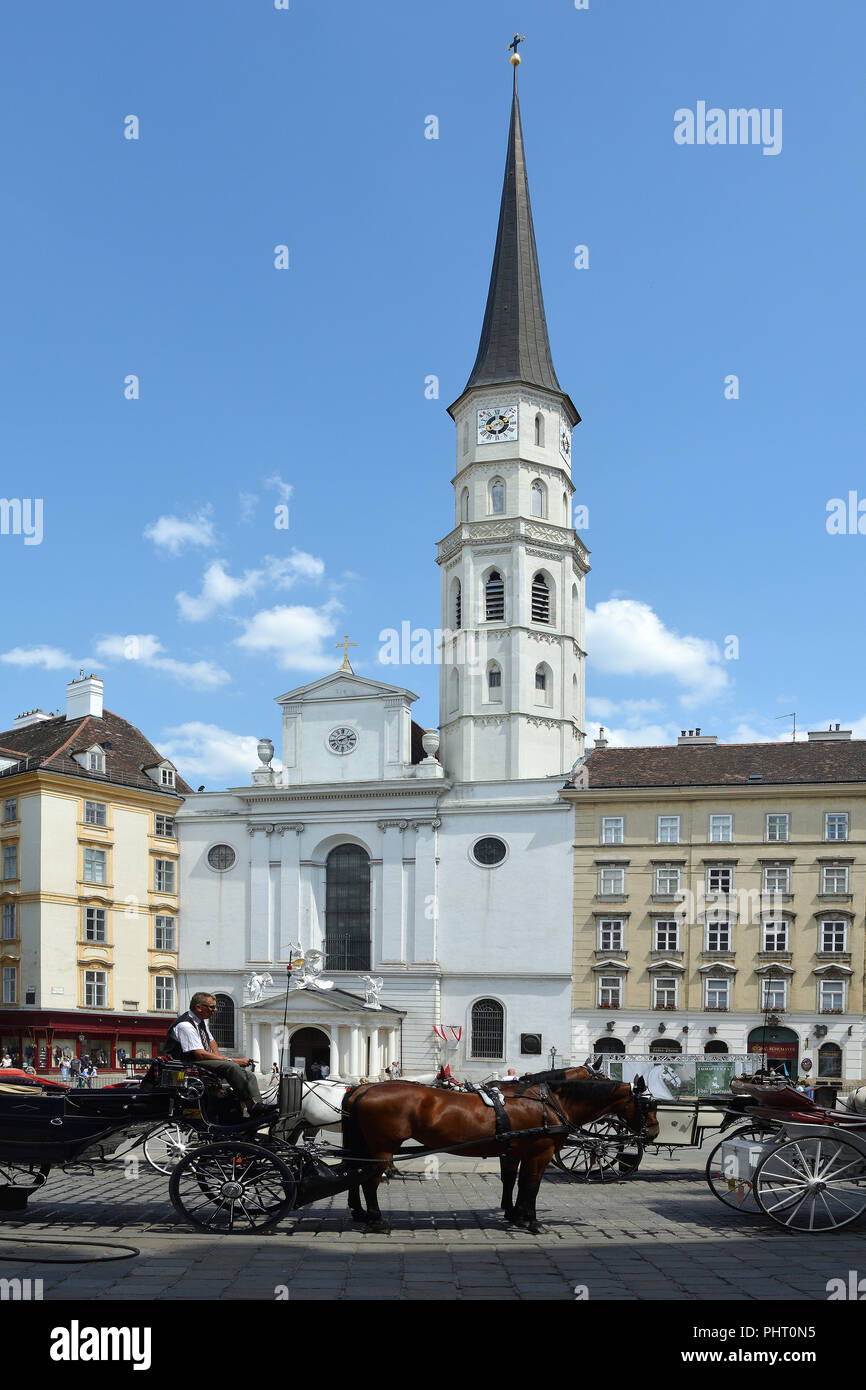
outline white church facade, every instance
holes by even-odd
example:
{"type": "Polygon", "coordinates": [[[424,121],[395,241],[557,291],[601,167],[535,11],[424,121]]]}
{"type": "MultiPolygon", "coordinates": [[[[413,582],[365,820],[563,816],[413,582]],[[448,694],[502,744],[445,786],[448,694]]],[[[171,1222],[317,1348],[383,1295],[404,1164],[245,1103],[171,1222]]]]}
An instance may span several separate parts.
{"type": "Polygon", "coordinates": [[[430,1073],[442,1062],[476,1080],[507,1069],[533,1070],[570,1055],[573,909],[573,824],[559,788],[584,749],[584,589],[589,557],[572,527],[571,438],[580,417],[556,378],[549,347],[527,183],[516,79],[497,241],[478,356],[465,390],[450,409],[457,435],[453,528],[439,544],[442,645],[439,729],[423,729],[412,719],[413,692],[342,669],[280,696],[282,769],[272,772],[270,739],[259,743],[260,765],[246,787],[189,796],[178,815],[184,924],[181,952],[182,988],[212,990],[220,999],[224,1044],[257,1057],[266,1072],[286,1041],[292,1059],[326,1061],[334,1075],[378,1077],[395,1060],[406,1075],[430,1073]],[[320,978],[332,986],[285,990],[286,966],[298,946],[304,956],[320,951],[320,978]]]}

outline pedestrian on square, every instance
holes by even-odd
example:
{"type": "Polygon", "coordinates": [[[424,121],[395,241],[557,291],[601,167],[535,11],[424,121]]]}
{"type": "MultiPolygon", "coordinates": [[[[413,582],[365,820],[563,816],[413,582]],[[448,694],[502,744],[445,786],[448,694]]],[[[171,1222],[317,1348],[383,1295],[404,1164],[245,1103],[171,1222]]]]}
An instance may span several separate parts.
{"type": "Polygon", "coordinates": [[[5,1051],[0,1059],[0,1067],[5,1068],[9,1068],[13,1066],[11,1054],[7,1051],[5,1051]]]}
{"type": "Polygon", "coordinates": [[[62,1083],[68,1083],[69,1079],[69,1062],[64,1053],[60,1059],[60,1075],[62,1083]]]}

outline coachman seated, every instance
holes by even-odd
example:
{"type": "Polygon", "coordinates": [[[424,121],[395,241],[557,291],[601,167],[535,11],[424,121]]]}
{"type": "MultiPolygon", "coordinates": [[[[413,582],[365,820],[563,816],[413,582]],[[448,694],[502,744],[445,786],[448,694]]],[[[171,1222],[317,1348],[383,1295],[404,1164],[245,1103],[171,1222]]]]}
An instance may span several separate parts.
{"type": "Polygon", "coordinates": [[[229,1085],[241,1104],[246,1104],[250,1117],[254,1118],[271,1110],[262,1103],[251,1059],[241,1057],[234,1060],[222,1057],[209,1027],[209,1021],[218,1007],[213,995],[206,992],[198,992],[192,996],[188,1010],[177,1018],[169,1029],[161,1049],[165,1056],[207,1069],[229,1085]]]}

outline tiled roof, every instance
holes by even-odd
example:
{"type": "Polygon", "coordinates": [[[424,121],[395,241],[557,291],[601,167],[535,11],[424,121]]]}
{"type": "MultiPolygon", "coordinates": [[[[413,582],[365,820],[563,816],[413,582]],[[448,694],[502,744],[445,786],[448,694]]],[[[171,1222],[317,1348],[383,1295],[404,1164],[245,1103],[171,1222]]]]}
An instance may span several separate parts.
{"type": "Polygon", "coordinates": [[[585,761],[590,788],[743,785],[842,782],[866,782],[866,740],[841,740],[822,742],[788,742],[686,746],[658,746],[593,749],[585,761]],[[761,774],[760,782],[753,780],[753,774],[761,774]]]}
{"type": "Polygon", "coordinates": [[[187,794],[192,790],[178,774],[175,787],[163,789],[142,770],[165,760],[137,728],[106,709],[100,719],[92,715],[69,721],[62,716],[0,733],[0,758],[18,757],[27,760],[27,771],[39,767],[49,771],[82,777],[100,783],[115,783],[153,791],[164,790],[169,793],[187,794]],[[98,743],[106,752],[106,775],[89,773],[76,762],[73,755],[91,748],[98,743]]]}

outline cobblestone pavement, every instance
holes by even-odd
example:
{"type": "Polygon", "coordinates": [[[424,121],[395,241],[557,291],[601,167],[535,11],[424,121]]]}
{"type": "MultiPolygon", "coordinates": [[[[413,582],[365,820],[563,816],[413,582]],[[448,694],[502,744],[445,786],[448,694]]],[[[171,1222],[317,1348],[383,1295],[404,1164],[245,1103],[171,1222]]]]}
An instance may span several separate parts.
{"type": "Polygon", "coordinates": [[[142,1167],[138,1178],[128,1179],[121,1161],[94,1165],[94,1175],[54,1173],[25,1210],[0,1222],[0,1278],[42,1278],[45,1300],[274,1299],[277,1286],[287,1286],[291,1300],[337,1299],[360,1300],[575,1300],[575,1286],[584,1286],[589,1300],[827,1300],[826,1281],[866,1269],[866,1224],[826,1236],[791,1235],[764,1219],[730,1212],[708,1191],[698,1151],[647,1158],[638,1176],[622,1184],[586,1187],[556,1175],[544,1180],[537,1205],[544,1230],[538,1238],[506,1228],[498,1212],[497,1165],[453,1158],[442,1161],[438,1178],[426,1178],[420,1162],[382,1188],[381,1205],[393,1228],[390,1235],[364,1234],[349,1221],[344,1195],[303,1209],[272,1232],[250,1237],[209,1236],[182,1225],[168,1201],[167,1180],[142,1167]],[[37,1258],[13,1263],[7,1258],[24,1238],[120,1242],[138,1247],[138,1257],[105,1263],[41,1264],[37,1258]]]}

